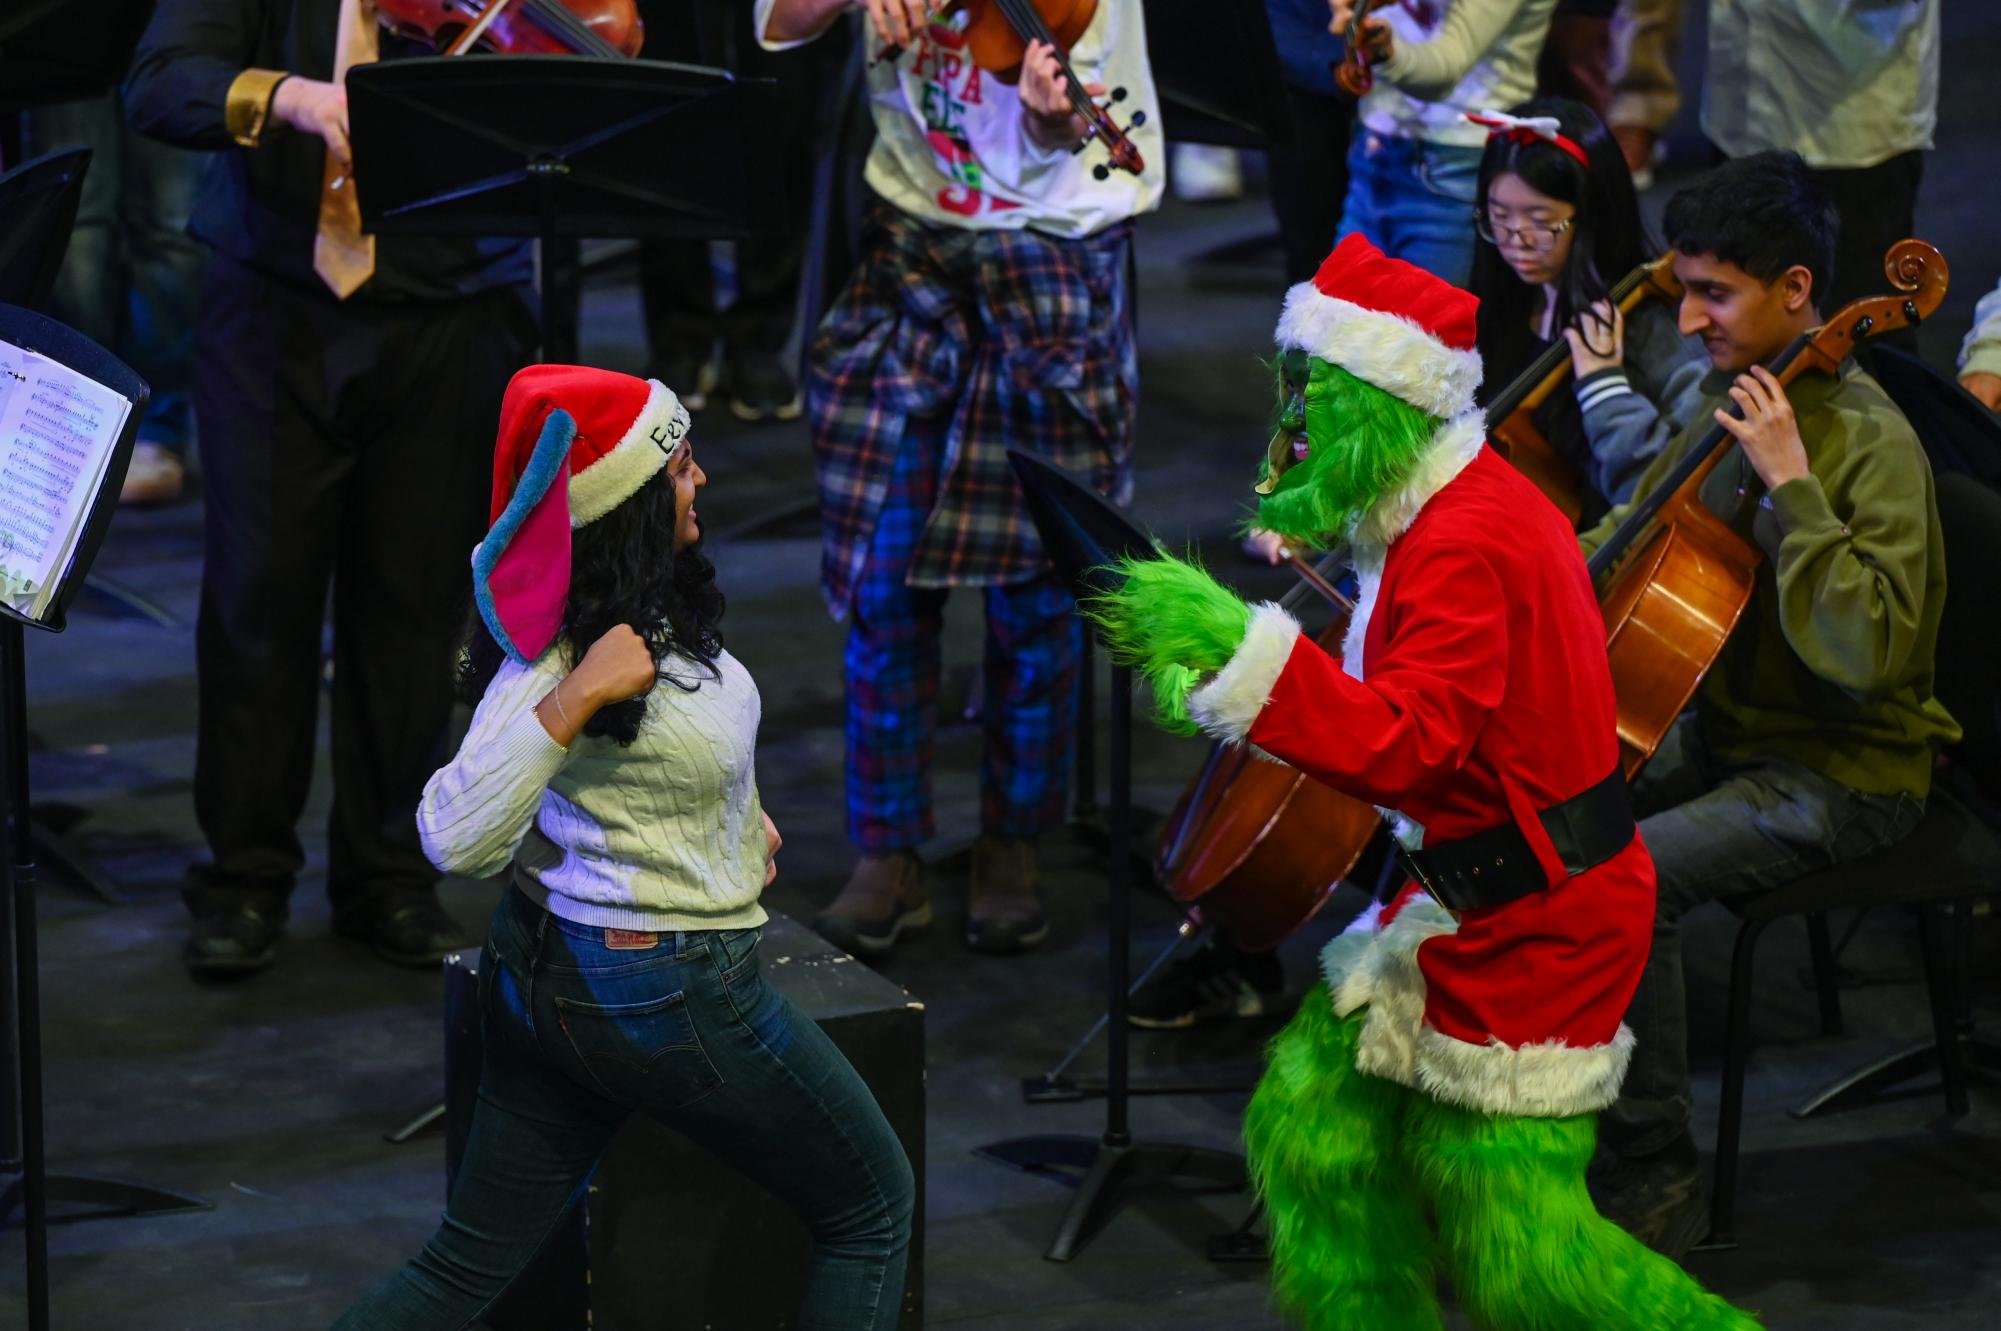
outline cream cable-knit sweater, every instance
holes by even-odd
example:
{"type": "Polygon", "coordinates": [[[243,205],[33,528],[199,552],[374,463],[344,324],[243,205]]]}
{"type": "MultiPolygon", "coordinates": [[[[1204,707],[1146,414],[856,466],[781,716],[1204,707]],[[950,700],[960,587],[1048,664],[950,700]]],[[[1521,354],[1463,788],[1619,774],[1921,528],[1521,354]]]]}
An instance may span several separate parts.
{"type": "Polygon", "coordinates": [[[425,854],[443,871],[490,877],[513,863],[515,882],[557,916],[589,925],[647,931],[726,929],[756,926],[767,918],[759,902],[765,876],[766,846],[754,762],[761,699],[747,670],[725,651],[717,660],[718,681],[694,663],[677,663],[676,674],[700,684],[692,693],[663,678],[651,691],[638,737],[630,747],[579,735],[567,749],[555,743],[535,715],[534,706],[567,673],[570,663],[557,645],[531,665],[505,661],[487,689],[456,757],[429,779],[417,814],[425,854]]]}

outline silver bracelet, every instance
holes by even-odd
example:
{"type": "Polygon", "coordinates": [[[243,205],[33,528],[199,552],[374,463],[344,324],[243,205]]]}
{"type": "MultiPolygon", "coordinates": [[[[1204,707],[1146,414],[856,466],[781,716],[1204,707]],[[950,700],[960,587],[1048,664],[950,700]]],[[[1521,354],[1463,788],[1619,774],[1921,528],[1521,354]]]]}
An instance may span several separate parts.
{"type": "Polygon", "coordinates": [[[552,691],[552,696],[565,726],[575,733],[579,730],[569,719],[560,694],[561,680],[552,691]]]}

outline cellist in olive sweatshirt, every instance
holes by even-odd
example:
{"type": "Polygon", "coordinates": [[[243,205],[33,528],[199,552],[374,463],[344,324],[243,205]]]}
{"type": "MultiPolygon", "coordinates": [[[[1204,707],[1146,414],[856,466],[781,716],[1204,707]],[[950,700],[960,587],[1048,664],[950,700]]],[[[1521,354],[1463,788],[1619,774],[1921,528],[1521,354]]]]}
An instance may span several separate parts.
{"type": "MultiPolygon", "coordinates": [[[[1874,379],[1850,362],[1836,375],[1804,375],[1782,390],[1763,366],[1828,312],[1816,308],[1830,269],[1837,218],[1795,154],[1765,153],[1727,163],[1673,197],[1664,220],[1684,294],[1680,331],[1701,337],[1710,358],[1714,415],[1702,414],[1654,460],[1630,502],[1644,501],[1716,420],[1737,440],[1701,488],[1700,501],[1764,554],[1750,603],[1693,701],[1633,790],[1642,835],[1656,862],[1659,886],[1654,948],[1627,1018],[1638,1042],[1620,1100],[1601,1115],[1601,1158],[1592,1182],[1600,1212],[1676,1259],[1706,1232],[1707,1210],[1693,1140],[1679,918],[1697,904],[1770,888],[1899,841],[1921,818],[1937,749],[1959,737],[1958,726],[1933,694],[1934,657],[1947,580],[1930,468],[1912,428],[1874,379]]],[[[1631,503],[1579,537],[1588,554],[1612,535],[1631,503]]]]}

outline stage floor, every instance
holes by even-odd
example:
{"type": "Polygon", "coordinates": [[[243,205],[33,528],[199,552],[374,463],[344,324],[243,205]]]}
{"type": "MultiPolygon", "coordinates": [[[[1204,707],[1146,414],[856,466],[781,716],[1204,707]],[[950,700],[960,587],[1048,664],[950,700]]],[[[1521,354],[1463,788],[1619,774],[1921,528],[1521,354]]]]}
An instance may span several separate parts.
{"type": "MultiPolygon", "coordinates": [[[[180,622],[165,629],[89,599],[61,638],[35,636],[30,652],[36,798],[80,814],[75,837],[126,896],[111,906],[45,881],[40,903],[51,1160],[60,1172],[129,1177],[202,1195],[216,1205],[199,1214],[61,1225],[52,1232],[55,1324],[90,1331],[262,1331],[321,1326],[424,1241],[442,1208],[442,1140],[386,1145],[382,1134],[441,1096],[440,980],[390,969],[329,935],[322,887],[325,759],[303,827],[312,859],[277,970],[243,984],[197,987],[181,971],[178,873],[200,849],[189,797],[194,742],[193,623],[200,567],[200,505],[190,503],[119,517],[98,567],[167,606],[180,622]]],[[[1260,1268],[1212,1266],[1201,1245],[1243,1217],[1245,1197],[1138,1196],[1073,1263],[1041,1259],[1069,1195],[1061,1185],[976,1158],[978,1144],[1023,1133],[1097,1131],[1099,1105],[1023,1106],[1016,1086],[1057,1059],[1101,1008],[1105,902],[1087,855],[1059,845],[1047,855],[1055,928],[1046,948],[1022,959],[974,957],[958,941],[964,883],[937,878],[939,926],[882,967],[928,1008],[927,1324],[1046,1331],[1116,1328],[1240,1331],[1277,1326],[1260,1268]]],[[[1784,1109],[1822,1081],[1929,1032],[1909,922],[1883,914],[1864,923],[1845,960],[1890,981],[1847,993],[1848,1035],[1820,1037],[1798,928],[1775,929],[1760,966],[1736,1251],[1693,1256],[1691,1271],[1777,1329],[1987,1328],[2001,1293],[2001,1099],[1977,1086],[1971,1115],[1949,1121],[1934,1090],[1815,1122],[1795,1122],[1784,1109]]],[[[1281,289],[1275,254],[1197,265],[1190,257],[1269,230],[1262,202],[1172,208],[1141,228],[1143,376],[1138,513],[1169,544],[1200,543],[1214,569],[1260,595],[1286,583],[1235,558],[1229,535],[1267,416],[1266,351],[1281,289]]],[[[763,689],[762,789],[787,842],[771,906],[804,919],[837,888],[850,863],[841,830],[841,633],[821,609],[811,516],[780,522],[759,538],[717,541],[730,644],[763,689]]],[[[1926,352],[1943,362],[2001,265],[1989,220],[2000,201],[1988,71],[2001,61],[2001,15],[1950,13],[1943,130],[1919,214],[1956,269],[1949,305],[1926,331],[1926,352]]],[[[739,428],[714,409],[696,425],[711,483],[701,505],[712,536],[812,496],[804,427],[739,428]]],[[[1700,1133],[1712,1140],[1730,918],[1710,910],[1688,922],[1700,1133]]],[[[1135,1038],[1140,1073],[1249,1079],[1272,1020],[1233,1029],[1135,1038]]],[[[1140,1138],[1234,1148],[1242,1093],[1138,1099],[1132,1121],[1140,1138]]],[[[937,787],[943,842],[974,830],[977,733],[956,719],[941,736],[937,787]]],[[[590,293],[587,358],[640,370],[636,293],[616,275],[590,293]]],[[[1139,802],[1164,811],[1200,760],[1200,747],[1140,730],[1139,802]]],[[[958,717],[977,658],[977,609],[963,597],[948,626],[946,716],[958,717]]],[[[0,1265],[0,1324],[25,1324],[19,1228],[8,1229],[0,1265]]],[[[1170,937],[1176,914],[1162,898],[1135,897],[1142,960],[1170,937]]],[[[497,888],[452,881],[445,898],[470,929],[482,929],[497,888]]],[[[1293,992],[1306,987],[1326,920],[1284,949],[1293,992]]],[[[1981,1012],[2001,1031],[1991,986],[1981,1012]]]]}

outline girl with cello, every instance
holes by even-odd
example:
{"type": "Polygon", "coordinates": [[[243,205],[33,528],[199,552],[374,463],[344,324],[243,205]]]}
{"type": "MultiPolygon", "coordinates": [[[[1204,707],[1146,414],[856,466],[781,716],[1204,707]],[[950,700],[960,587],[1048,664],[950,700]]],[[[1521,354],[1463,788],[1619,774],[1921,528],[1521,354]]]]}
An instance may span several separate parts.
{"type": "Polygon", "coordinates": [[[1481,403],[1489,408],[1518,396],[1509,389],[1525,376],[1542,380],[1558,345],[1568,346],[1573,390],[1552,392],[1523,421],[1572,472],[1584,522],[1594,521],[1609,505],[1626,499],[1649,462],[1701,405],[1700,380],[1708,365],[1697,342],[1678,333],[1673,312],[1663,300],[1644,299],[1625,316],[1614,302],[1615,285],[1658,255],[1643,226],[1632,181],[1617,145],[1595,113],[1573,101],[1540,98],[1505,112],[1468,117],[1489,131],[1478,180],[1474,218],[1477,241],[1469,290],[1480,299],[1478,344],[1485,368],[1481,403]]]}

